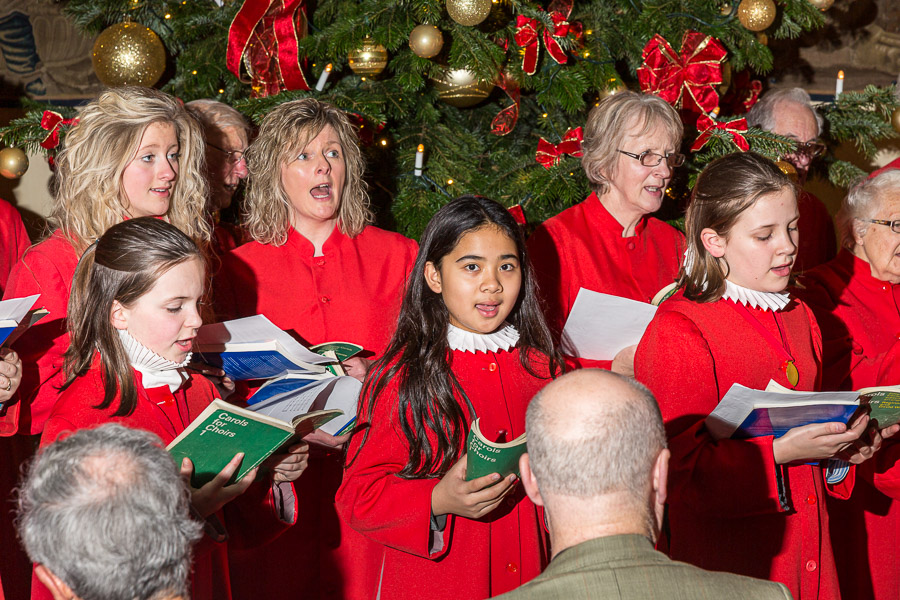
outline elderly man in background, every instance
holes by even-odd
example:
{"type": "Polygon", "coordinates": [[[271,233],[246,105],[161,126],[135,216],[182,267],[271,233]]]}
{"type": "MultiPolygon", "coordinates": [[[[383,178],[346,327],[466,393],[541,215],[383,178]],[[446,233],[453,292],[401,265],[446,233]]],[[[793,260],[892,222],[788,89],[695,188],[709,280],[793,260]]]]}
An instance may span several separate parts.
{"type": "Polygon", "coordinates": [[[242,244],[246,240],[242,230],[236,225],[220,220],[220,213],[229,207],[241,181],[247,177],[249,173],[244,153],[248,147],[250,127],[243,115],[233,108],[221,102],[209,99],[199,99],[187,103],[185,107],[202,125],[207,148],[206,159],[209,197],[206,209],[214,226],[212,243],[214,251],[220,256],[242,244]]]}
{"type": "MultiPolygon", "coordinates": [[[[747,115],[748,124],[789,138],[796,141],[796,150],[783,158],[797,169],[798,183],[801,188],[806,184],[810,163],[827,149],[819,138],[825,121],[812,105],[809,94],[800,88],[770,90],[753,107],[747,115]]],[[[799,223],[799,246],[793,269],[796,274],[828,261],[835,257],[837,250],[836,236],[832,218],[824,204],[812,193],[802,190],[798,193],[799,223]]]]}
{"type": "Polygon", "coordinates": [[[529,404],[526,420],[529,452],[520,461],[522,483],[531,500],[545,509],[554,557],[544,573],[516,590],[498,597],[504,600],[575,600],[593,598],[643,599],[648,598],[731,598],[780,599],[791,598],[785,586],[732,574],[711,572],[672,560],[652,548],[661,526],[666,495],[669,453],[659,409],[651,393],[642,385],[615,373],[593,369],[585,369],[568,373],[546,386],[529,404]]]}
{"type": "Polygon", "coordinates": [[[81,430],[45,448],[30,466],[20,489],[18,523],[20,537],[27,553],[35,565],[35,573],[51,592],[55,600],[71,599],[136,600],[187,600],[192,545],[200,536],[201,525],[190,517],[188,491],[173,460],[154,434],[107,423],[95,429],[81,430]]]}

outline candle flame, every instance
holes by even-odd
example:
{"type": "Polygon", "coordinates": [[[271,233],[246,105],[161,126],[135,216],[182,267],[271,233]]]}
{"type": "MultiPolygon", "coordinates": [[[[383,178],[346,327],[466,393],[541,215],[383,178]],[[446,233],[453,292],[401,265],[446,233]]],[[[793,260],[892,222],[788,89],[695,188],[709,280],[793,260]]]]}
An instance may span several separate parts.
{"type": "Polygon", "coordinates": [[[838,79],[844,79],[845,75],[843,70],[839,70],[838,75],[837,74],[838,79]]]}
{"type": "Polygon", "coordinates": [[[419,144],[417,147],[417,152],[419,153],[423,153],[424,151],[424,146],[423,144],[419,144]]]}
{"type": "Polygon", "coordinates": [[[333,68],[331,63],[330,63],[326,65],[325,70],[330,73],[332,71],[332,67],[333,68]]]}

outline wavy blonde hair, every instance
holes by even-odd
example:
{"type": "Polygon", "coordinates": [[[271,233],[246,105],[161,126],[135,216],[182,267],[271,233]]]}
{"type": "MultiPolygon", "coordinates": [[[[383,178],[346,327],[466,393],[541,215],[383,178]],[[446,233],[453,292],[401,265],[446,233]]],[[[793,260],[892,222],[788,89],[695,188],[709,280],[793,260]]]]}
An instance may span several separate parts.
{"type": "Polygon", "coordinates": [[[178,173],[166,215],[167,219],[202,247],[207,247],[212,230],[204,215],[207,193],[207,185],[204,177],[205,149],[201,126],[174,97],[154,89],[138,87],[122,87],[105,91],[79,111],[79,122],[67,133],[64,146],[57,159],[56,190],[53,209],[49,221],[54,228],[59,228],[80,253],[111,227],[125,218],[129,203],[122,186],[122,174],[138,150],[142,137],[148,126],[155,123],[169,123],[174,126],[179,145],[178,173]]]}
{"type": "Polygon", "coordinates": [[[344,112],[332,105],[309,97],[280,104],[264,117],[258,136],[246,152],[250,183],[246,198],[245,227],[255,241],[278,246],[286,242],[291,225],[292,204],[283,187],[281,177],[282,166],[294,157],[329,124],[338,136],[343,151],[346,177],[338,211],[338,226],[341,232],[351,237],[358,235],[374,219],[365,183],[362,178],[365,170],[365,163],[358,145],[358,133],[344,112]]]}

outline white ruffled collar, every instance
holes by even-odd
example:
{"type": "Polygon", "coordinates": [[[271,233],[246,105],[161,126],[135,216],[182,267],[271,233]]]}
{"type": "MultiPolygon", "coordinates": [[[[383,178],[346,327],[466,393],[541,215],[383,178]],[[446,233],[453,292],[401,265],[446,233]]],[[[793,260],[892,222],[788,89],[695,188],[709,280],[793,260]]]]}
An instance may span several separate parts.
{"type": "Polygon", "coordinates": [[[167,385],[173,394],[190,378],[184,368],[189,363],[192,353],[188,353],[184,361],[176,363],[157,354],[139,342],[126,330],[118,330],[119,336],[133,368],[142,374],[142,384],[145,389],[150,389],[167,385]]]}
{"type": "Polygon", "coordinates": [[[508,351],[515,346],[519,338],[519,333],[513,325],[508,324],[489,334],[482,334],[466,331],[449,323],[447,337],[450,350],[472,352],[495,352],[499,350],[508,351]]]}
{"type": "Polygon", "coordinates": [[[726,288],[722,298],[738,303],[765,311],[769,310],[778,311],[782,310],[790,301],[789,293],[785,292],[764,292],[750,289],[734,283],[726,279],[726,288]]]}

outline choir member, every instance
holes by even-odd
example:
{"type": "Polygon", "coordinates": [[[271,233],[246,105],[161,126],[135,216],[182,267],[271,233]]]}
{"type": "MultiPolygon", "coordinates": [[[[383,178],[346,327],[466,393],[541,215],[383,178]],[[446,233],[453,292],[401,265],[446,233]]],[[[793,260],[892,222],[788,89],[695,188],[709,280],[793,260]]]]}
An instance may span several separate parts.
{"type": "MultiPolygon", "coordinates": [[[[364,162],[357,140],[357,131],[343,112],[328,104],[309,98],[282,103],[265,116],[258,135],[247,152],[251,180],[246,199],[246,229],[253,240],[223,257],[214,297],[221,318],[237,318],[261,313],[308,345],[342,340],[363,346],[366,356],[344,362],[346,372],[361,379],[372,359],[382,354],[395,327],[407,275],[415,258],[416,242],[370,225],[373,219],[363,177],[364,162]]],[[[342,474],[340,451],[316,446],[310,460],[310,469],[300,484],[301,512],[307,516],[294,529],[264,550],[234,557],[234,585],[244,595],[266,597],[281,595],[331,598],[340,596],[344,585],[353,580],[347,549],[359,535],[339,524],[332,502],[342,474]]],[[[332,439],[324,443],[340,446],[346,440],[332,439]]]]}
{"type": "MultiPolygon", "coordinates": [[[[545,313],[553,331],[560,335],[580,288],[648,302],[664,287],[674,282],[684,250],[684,235],[667,224],[649,216],[660,208],[674,168],[683,164],[684,155],[678,153],[683,131],[681,120],[673,108],[657,96],[623,92],[605,98],[590,112],[584,131],[582,164],[593,191],[587,199],[543,223],[532,235],[529,244],[545,305],[545,313]]],[[[632,375],[634,347],[622,351],[611,361],[585,363],[632,375]]]]}

